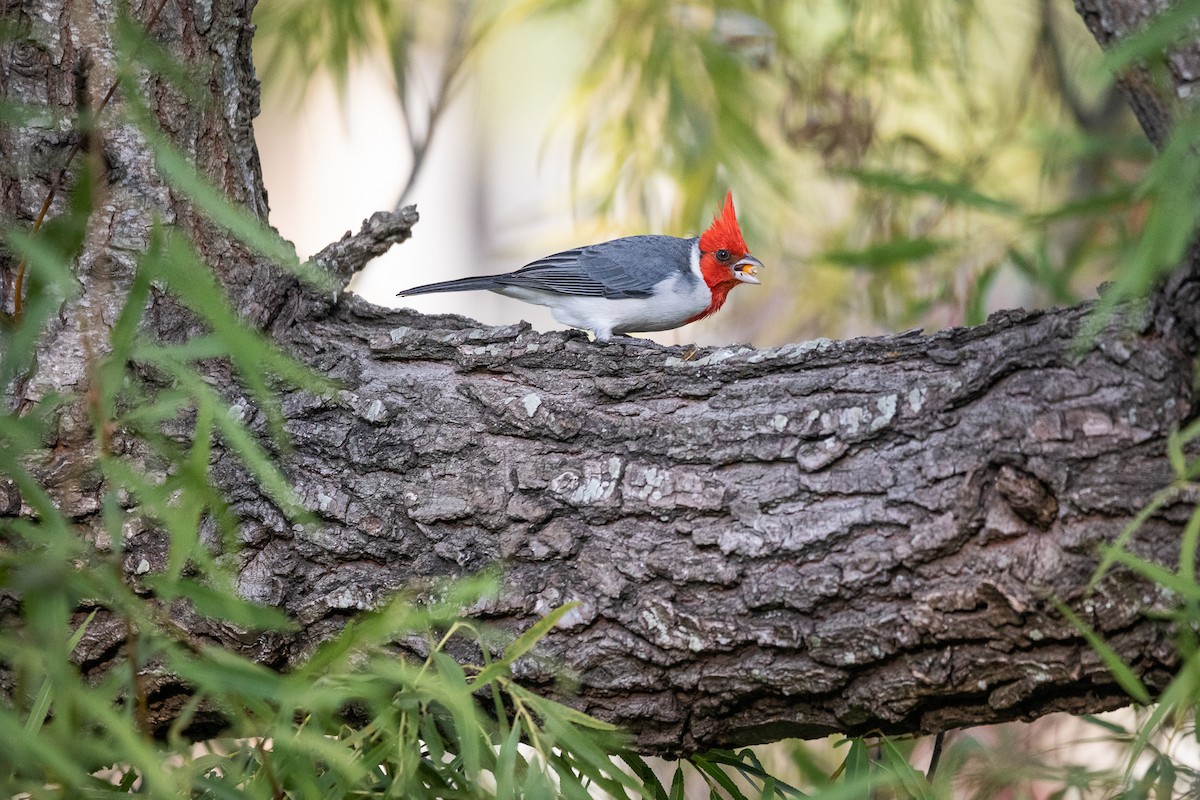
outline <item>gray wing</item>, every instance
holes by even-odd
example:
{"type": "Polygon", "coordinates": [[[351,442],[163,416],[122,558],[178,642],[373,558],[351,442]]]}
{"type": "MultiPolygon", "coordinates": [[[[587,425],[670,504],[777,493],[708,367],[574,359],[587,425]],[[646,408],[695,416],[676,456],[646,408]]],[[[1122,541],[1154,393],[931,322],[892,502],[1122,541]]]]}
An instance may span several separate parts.
{"type": "Polygon", "coordinates": [[[695,239],[682,239],[668,236],[649,235],[628,237],[559,253],[535,261],[515,272],[494,277],[495,282],[500,285],[522,287],[567,294],[615,299],[649,297],[656,285],[676,273],[690,276],[690,256],[695,239]]]}

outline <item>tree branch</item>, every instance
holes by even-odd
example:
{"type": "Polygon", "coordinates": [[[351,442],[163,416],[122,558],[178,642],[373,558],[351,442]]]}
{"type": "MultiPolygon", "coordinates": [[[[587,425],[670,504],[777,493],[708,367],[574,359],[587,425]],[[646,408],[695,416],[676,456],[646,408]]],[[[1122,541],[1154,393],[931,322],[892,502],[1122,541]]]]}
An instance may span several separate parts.
{"type": "Polygon", "coordinates": [[[410,205],[396,211],[379,211],[363,222],[359,231],[352,235],[349,231],[338,241],[328,245],[313,257],[314,261],[330,272],[340,283],[345,284],[371,260],[382,255],[392,246],[408,240],[411,236],[412,228],[419,218],[415,205],[410,205]]]}
{"type": "MultiPolygon", "coordinates": [[[[278,659],[298,658],[330,627],[410,581],[504,565],[504,591],[480,615],[514,632],[566,601],[581,602],[537,656],[521,663],[520,679],[551,690],[556,663],[577,674],[577,703],[590,712],[632,727],[641,750],[671,753],[827,732],[924,732],[1033,716],[1053,710],[1096,711],[1128,702],[1101,662],[1048,601],[1062,597],[1099,630],[1151,685],[1162,685],[1175,660],[1168,635],[1144,615],[1172,602],[1123,572],[1109,577],[1092,597],[1083,592],[1102,546],[1170,479],[1165,437],[1194,411],[1188,354],[1152,329],[1133,333],[1116,322],[1093,349],[1077,356],[1077,336],[1088,309],[998,315],[980,328],[788,346],[774,350],[662,348],[598,346],[573,333],[537,334],[522,326],[479,328],[466,320],[379,309],[348,296],[331,317],[293,328],[287,345],[346,387],[334,398],[295,396],[288,403],[295,453],[288,467],[302,497],[322,517],[320,532],[293,531],[271,504],[247,488],[231,458],[216,464],[246,525],[242,593],[288,611],[308,627],[300,639],[279,643],[278,659]]],[[[1137,535],[1137,551],[1166,564],[1177,558],[1178,527],[1195,498],[1178,498],[1137,535]]]]}

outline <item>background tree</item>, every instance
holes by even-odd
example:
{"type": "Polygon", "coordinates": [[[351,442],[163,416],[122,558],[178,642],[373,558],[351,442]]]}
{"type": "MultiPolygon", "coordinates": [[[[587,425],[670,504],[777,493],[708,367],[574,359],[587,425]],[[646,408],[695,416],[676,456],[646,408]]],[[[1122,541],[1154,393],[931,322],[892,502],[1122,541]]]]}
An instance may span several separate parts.
{"type": "MultiPolygon", "coordinates": [[[[1194,553],[1200,526],[1192,502],[1196,271],[1190,260],[1148,304],[1094,321],[1087,308],[998,315],[979,328],[757,350],[599,348],[577,337],[386,311],[337,293],[351,273],[412,230],[414,210],[378,215],[304,267],[256,222],[267,213],[249,124],[257,104],[246,8],[154,2],[127,18],[105,8],[68,10],[50,1],[7,7],[3,204],[11,227],[3,262],[10,325],[0,368],[11,412],[5,417],[4,683],[14,702],[0,714],[11,782],[28,791],[71,791],[113,760],[151,789],[328,795],[365,784],[398,792],[486,792],[485,770],[503,787],[547,790],[547,777],[518,758],[517,741],[532,743],[562,781],[630,788],[594,742],[607,728],[524,689],[553,693],[558,664],[573,668],[572,703],[629,728],[641,752],[688,752],[797,734],[933,731],[1057,710],[1095,711],[1166,690],[1171,711],[1193,695],[1194,647],[1145,614],[1194,616],[1194,553]],[[161,748],[224,729],[246,738],[234,757],[164,765],[161,748]],[[501,562],[500,591],[448,594],[439,582],[501,562]],[[330,741],[347,706],[367,726],[330,741]],[[483,716],[470,697],[489,689],[498,721],[483,716]],[[500,633],[477,633],[455,616],[462,608],[500,633]],[[1096,546],[1117,539],[1097,574],[1096,546]],[[65,757],[80,728],[96,734],[65,757]],[[1110,642],[1085,641],[1081,621],[1110,642]],[[347,616],[383,607],[347,628],[347,616]]],[[[1125,73],[1144,125],[1164,152],[1138,190],[1147,214],[1108,305],[1149,284],[1182,258],[1194,227],[1193,121],[1168,100],[1188,93],[1190,46],[1170,50],[1162,84],[1141,65],[1125,73]]],[[[1106,5],[1083,9],[1103,40],[1123,38],[1150,10],[1106,5]]],[[[1125,51],[1123,65],[1157,54],[1186,28],[1173,10],[1125,51]]],[[[983,200],[953,183],[868,175],[864,180],[900,192],[983,200]]],[[[900,784],[914,776],[889,755],[889,775],[900,784]]],[[[847,756],[854,781],[866,751],[857,743],[847,756]]],[[[657,789],[637,758],[627,757],[649,793],[657,789]]]]}

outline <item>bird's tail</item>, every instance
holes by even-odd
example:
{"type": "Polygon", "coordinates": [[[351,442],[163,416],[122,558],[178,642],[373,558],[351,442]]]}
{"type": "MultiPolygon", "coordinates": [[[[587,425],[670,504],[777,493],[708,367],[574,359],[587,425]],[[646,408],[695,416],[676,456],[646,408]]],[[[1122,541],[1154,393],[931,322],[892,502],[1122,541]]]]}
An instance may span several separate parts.
{"type": "Polygon", "coordinates": [[[478,276],[434,283],[420,286],[399,292],[396,296],[407,296],[431,293],[476,290],[491,290],[500,285],[493,276],[478,276]]]}

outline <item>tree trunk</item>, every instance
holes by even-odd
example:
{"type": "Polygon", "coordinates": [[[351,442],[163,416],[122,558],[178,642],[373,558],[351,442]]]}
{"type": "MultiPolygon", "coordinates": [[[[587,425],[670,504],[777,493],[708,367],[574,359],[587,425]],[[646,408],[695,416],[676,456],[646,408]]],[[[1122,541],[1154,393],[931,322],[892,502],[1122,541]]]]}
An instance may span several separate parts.
{"type": "MultiPolygon", "coordinates": [[[[629,727],[642,751],[668,753],[838,731],[926,732],[1035,716],[1055,710],[1096,712],[1129,702],[1098,658],[1050,601],[1060,597],[1101,633],[1151,687],[1165,684],[1177,659],[1167,632],[1145,615],[1173,601],[1119,570],[1085,593],[1098,553],[1171,478],[1166,437],[1196,413],[1193,377],[1200,312],[1196,258],[1183,267],[1144,318],[1114,320],[1089,350],[1077,351],[1088,308],[998,314],[979,328],[756,349],[691,349],[592,344],[578,333],[537,334],[523,325],[484,329],[468,320],[373,307],[352,296],[322,299],[238,247],[164,183],[142,138],[118,124],[104,127],[109,186],[77,271],[85,291],[41,342],[36,369],[7,390],[9,407],[20,408],[51,392],[82,394],[132,274],[132,253],[144,248],[154,215],[190,230],[240,311],[298,357],[341,383],[336,395],[286,397],[287,428],[296,449],[282,463],[320,528],[297,530],[243,474],[234,455],[216,451],[213,470],[242,523],[241,590],[248,597],[282,608],[303,625],[298,635],[250,637],[179,611],[180,625],[278,668],[294,663],[351,615],[415,580],[503,566],[503,592],[477,616],[515,632],[564,602],[580,602],[517,676],[548,691],[558,665],[578,673],[577,706],[629,727]]],[[[141,87],[163,129],[227,195],[264,218],[266,206],[251,129],[258,95],[250,59],[250,2],[179,2],[164,4],[153,35],[201,74],[214,102],[201,107],[150,75],[141,87]]],[[[8,1],[2,7],[29,35],[5,44],[0,76],[8,98],[71,113],[78,66],[89,53],[92,105],[112,79],[110,8],[51,0],[8,1]]],[[[31,224],[72,140],[70,130],[29,127],[0,130],[0,189],[3,218],[31,224]]],[[[88,416],[77,407],[63,416],[43,474],[48,487],[80,525],[99,525],[99,487],[78,484],[88,416]]],[[[378,215],[317,259],[344,281],[371,256],[406,238],[417,214],[378,215]]],[[[1149,520],[1131,546],[1147,558],[1175,563],[1180,525],[1198,498],[1181,495],[1149,520]]],[[[1153,3],[1076,2],[1101,44],[1121,38],[1153,3]]],[[[1160,144],[1174,112],[1152,82],[1125,81],[1146,131],[1160,144]]],[[[125,628],[99,618],[79,650],[90,670],[118,657],[125,628]]],[[[165,543],[148,530],[131,536],[127,572],[164,567],[165,543]]],[[[192,331],[166,295],[155,297],[147,320],[163,338],[179,339],[192,331]]],[[[185,687],[159,676],[149,699],[157,722],[169,720],[185,687]]],[[[12,311],[15,263],[5,254],[5,308],[12,311]]],[[[230,382],[230,403],[252,406],[230,382]]],[[[136,16],[148,20],[160,2],[150,0],[136,16]]]]}

